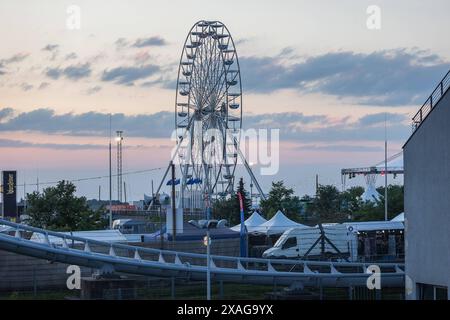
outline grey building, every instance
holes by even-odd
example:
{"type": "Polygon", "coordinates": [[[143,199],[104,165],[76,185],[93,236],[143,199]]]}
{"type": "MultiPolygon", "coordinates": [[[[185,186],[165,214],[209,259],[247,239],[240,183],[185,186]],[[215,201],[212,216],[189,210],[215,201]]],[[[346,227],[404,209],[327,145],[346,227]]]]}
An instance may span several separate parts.
{"type": "Polygon", "coordinates": [[[449,72],[416,115],[413,120],[413,133],[404,146],[404,181],[405,203],[405,257],[406,279],[406,299],[450,299],[449,287],[450,283],[450,89],[450,72],[449,72]]]}

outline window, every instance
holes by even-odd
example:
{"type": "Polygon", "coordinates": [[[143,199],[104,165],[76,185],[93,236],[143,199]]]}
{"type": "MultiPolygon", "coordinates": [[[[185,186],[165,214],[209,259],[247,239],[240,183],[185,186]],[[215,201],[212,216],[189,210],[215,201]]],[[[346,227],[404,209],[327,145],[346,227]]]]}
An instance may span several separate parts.
{"type": "Polygon", "coordinates": [[[448,300],[448,288],[446,287],[435,287],[435,300],[448,300]]]}
{"type": "Polygon", "coordinates": [[[291,237],[289,238],[285,241],[285,242],[282,247],[282,249],[287,249],[292,247],[296,247],[297,245],[297,241],[296,237],[291,237]]]}
{"type": "Polygon", "coordinates": [[[434,286],[434,285],[418,283],[417,286],[418,292],[418,296],[419,300],[447,300],[448,298],[448,291],[447,287],[441,286],[434,286]]]}

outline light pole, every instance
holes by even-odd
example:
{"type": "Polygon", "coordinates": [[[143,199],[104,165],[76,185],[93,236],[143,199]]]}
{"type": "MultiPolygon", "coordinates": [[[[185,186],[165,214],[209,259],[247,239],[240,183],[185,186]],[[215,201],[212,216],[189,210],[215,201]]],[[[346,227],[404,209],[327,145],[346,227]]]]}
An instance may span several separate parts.
{"type": "Polygon", "coordinates": [[[116,131],[117,137],[116,135],[117,149],[117,176],[118,196],[118,201],[122,203],[122,151],[123,131],[116,131]]]}
{"type": "Polygon", "coordinates": [[[389,220],[388,219],[388,198],[387,183],[388,185],[387,172],[387,115],[385,112],[385,167],[384,175],[385,173],[385,186],[384,195],[385,209],[384,207],[385,215],[385,221],[389,220]]]}
{"type": "Polygon", "coordinates": [[[211,242],[209,228],[209,224],[208,222],[207,229],[206,237],[207,257],[207,299],[208,301],[211,300],[211,282],[210,267],[211,269],[210,262],[210,244],[211,242]]]}
{"type": "Polygon", "coordinates": [[[211,282],[210,267],[211,269],[210,262],[210,246],[211,242],[210,235],[209,226],[210,214],[210,210],[209,195],[207,191],[206,193],[206,205],[207,225],[206,236],[204,240],[204,244],[206,245],[207,251],[207,301],[211,300],[211,282]]]}
{"type": "MultiPolygon", "coordinates": [[[[253,209],[253,181],[250,176],[250,195],[251,205],[251,209],[253,209]]],[[[253,162],[249,162],[250,169],[253,165],[255,164],[253,162]]]]}
{"type": "Polygon", "coordinates": [[[109,228],[112,229],[112,151],[111,132],[111,115],[110,113],[109,134],[109,228]]]}

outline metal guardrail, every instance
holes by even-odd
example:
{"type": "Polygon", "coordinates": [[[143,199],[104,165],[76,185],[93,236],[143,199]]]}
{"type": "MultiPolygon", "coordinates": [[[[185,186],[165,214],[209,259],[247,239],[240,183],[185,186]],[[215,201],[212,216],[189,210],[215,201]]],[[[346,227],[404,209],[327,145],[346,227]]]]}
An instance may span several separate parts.
{"type": "Polygon", "coordinates": [[[450,86],[450,70],[443,78],[439,83],[425,102],[419,110],[412,119],[412,131],[414,132],[420,125],[428,115],[434,107],[440,100],[445,93],[446,93],[450,86]]]}
{"type": "MultiPolygon", "coordinates": [[[[15,223],[0,219],[0,225],[11,227],[10,233],[15,234],[0,233],[0,249],[25,255],[67,264],[73,264],[98,269],[104,272],[117,272],[141,275],[150,275],[162,277],[186,277],[193,280],[204,280],[206,276],[207,255],[141,247],[117,243],[111,243],[68,235],[15,223]],[[43,243],[30,240],[23,237],[25,232],[39,233],[45,237],[43,243]],[[59,245],[51,240],[51,236],[62,240],[59,245]]],[[[299,281],[305,284],[316,285],[318,280],[323,285],[335,286],[364,285],[369,275],[366,270],[370,263],[313,261],[250,258],[210,255],[211,275],[216,280],[244,283],[271,284],[275,283],[288,285],[295,281],[299,281]]],[[[382,273],[381,277],[383,286],[402,286],[404,279],[404,265],[399,263],[376,263],[382,273]]]]}

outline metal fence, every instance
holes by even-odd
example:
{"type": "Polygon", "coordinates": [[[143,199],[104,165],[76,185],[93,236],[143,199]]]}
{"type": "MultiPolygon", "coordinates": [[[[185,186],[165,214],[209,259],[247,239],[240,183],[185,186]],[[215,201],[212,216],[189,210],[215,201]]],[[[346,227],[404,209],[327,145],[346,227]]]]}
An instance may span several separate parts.
{"type": "MultiPolygon", "coordinates": [[[[403,300],[405,293],[404,288],[400,287],[394,288],[387,287],[380,290],[370,290],[366,287],[360,286],[351,286],[343,288],[328,287],[319,285],[314,287],[301,287],[272,284],[273,285],[262,285],[234,283],[229,283],[222,281],[212,281],[211,286],[212,300],[246,300],[250,299],[263,300],[403,300]]],[[[95,296],[91,296],[90,299],[101,300],[204,300],[206,296],[206,281],[192,281],[175,277],[169,278],[139,277],[130,284],[113,288],[109,287],[99,290],[95,296]]],[[[70,290],[62,288],[43,289],[38,286],[32,290],[21,290],[5,292],[0,292],[0,300],[26,300],[30,299],[47,300],[73,300],[86,299],[83,295],[83,290],[70,290]]]]}
{"type": "Polygon", "coordinates": [[[440,82],[436,87],[428,98],[419,110],[412,119],[412,131],[414,132],[420,125],[434,107],[440,100],[445,93],[446,93],[450,86],[450,70],[440,82]]]}

